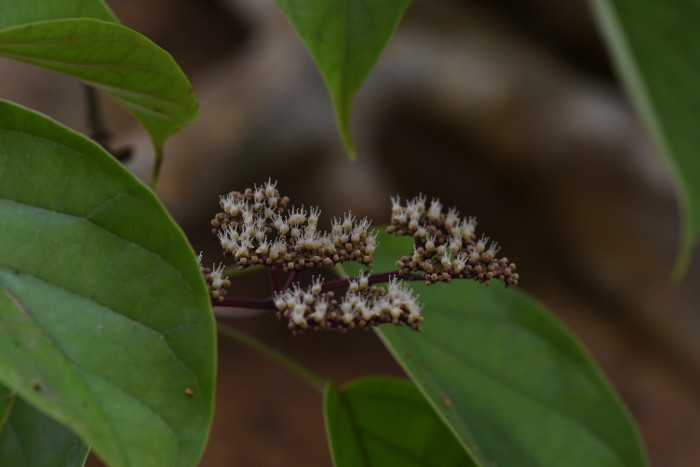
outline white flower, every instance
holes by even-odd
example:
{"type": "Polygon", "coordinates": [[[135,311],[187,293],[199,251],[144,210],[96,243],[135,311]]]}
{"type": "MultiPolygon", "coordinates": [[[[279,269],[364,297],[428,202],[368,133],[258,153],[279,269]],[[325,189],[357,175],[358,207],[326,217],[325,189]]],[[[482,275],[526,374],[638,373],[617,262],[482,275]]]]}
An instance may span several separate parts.
{"type": "Polygon", "coordinates": [[[377,246],[377,238],[378,232],[374,231],[368,235],[365,240],[365,252],[369,255],[373,255],[377,246]]]}
{"type": "Polygon", "coordinates": [[[210,273],[211,281],[211,287],[214,289],[219,289],[225,285],[228,278],[227,276],[223,276],[223,272],[226,267],[221,263],[217,266],[212,265],[212,272],[210,273]]]}
{"type": "Polygon", "coordinates": [[[324,280],[320,275],[318,276],[317,276],[312,279],[312,283],[311,290],[312,294],[317,296],[321,293],[322,289],[322,285],[324,281],[324,280]]]}
{"type": "Polygon", "coordinates": [[[464,253],[459,253],[452,263],[453,269],[455,273],[459,273],[466,267],[467,259],[468,261],[468,256],[464,253]]]}
{"type": "Polygon", "coordinates": [[[368,287],[369,285],[369,272],[365,271],[360,271],[358,275],[358,283],[360,288],[363,289],[368,287]]]}
{"type": "Polygon", "coordinates": [[[487,253],[493,257],[497,254],[500,249],[498,246],[497,242],[492,242],[489,246],[487,253]]]}
{"type": "Polygon", "coordinates": [[[259,246],[255,251],[257,254],[262,255],[267,255],[272,242],[266,240],[262,242],[261,242],[259,246]]]}
{"type": "Polygon", "coordinates": [[[445,226],[451,233],[455,233],[453,231],[457,226],[459,221],[460,221],[459,217],[459,213],[455,207],[451,207],[448,211],[444,222],[445,226]]]}
{"type": "Polygon", "coordinates": [[[227,196],[220,196],[220,204],[223,210],[227,213],[231,215],[236,216],[240,214],[241,209],[245,206],[245,202],[241,200],[236,200],[231,192],[227,196]]]}
{"type": "Polygon", "coordinates": [[[298,326],[306,327],[307,323],[305,317],[307,306],[303,304],[296,304],[292,309],[290,320],[293,323],[298,326]]]}
{"type": "Polygon", "coordinates": [[[243,221],[246,226],[252,226],[254,223],[254,215],[252,211],[248,209],[242,211],[242,217],[243,221]]]}
{"type": "Polygon", "coordinates": [[[351,214],[353,212],[349,212],[344,215],[343,221],[341,226],[344,231],[351,231],[355,220],[355,216],[351,214]]]}
{"type": "Polygon", "coordinates": [[[225,251],[232,252],[236,247],[236,242],[232,237],[232,233],[236,231],[230,226],[232,225],[227,225],[224,229],[219,231],[217,235],[220,243],[222,247],[225,251]]]}
{"type": "Polygon", "coordinates": [[[315,302],[313,312],[309,316],[309,318],[318,323],[319,323],[325,320],[328,307],[328,299],[324,296],[322,296],[315,302]]]}
{"type": "Polygon", "coordinates": [[[450,237],[449,246],[449,250],[453,253],[457,254],[456,253],[461,250],[463,244],[462,237],[460,236],[454,235],[450,237]]]}
{"type": "Polygon", "coordinates": [[[441,261],[442,266],[447,269],[451,267],[452,266],[452,262],[450,258],[450,253],[446,250],[441,257],[440,261],[441,261]]]}
{"type": "Polygon", "coordinates": [[[476,242],[475,249],[480,253],[484,252],[489,241],[489,237],[482,235],[480,239],[476,242]]]}
{"type": "Polygon", "coordinates": [[[295,209],[294,208],[290,209],[288,219],[288,223],[292,226],[296,226],[305,224],[307,220],[306,216],[306,212],[303,207],[295,209]]]}
{"type": "Polygon", "coordinates": [[[462,219],[460,226],[460,231],[461,235],[464,240],[469,240],[474,233],[477,224],[475,217],[470,217],[467,219],[462,219]]]}
{"type": "Polygon", "coordinates": [[[278,237],[272,244],[269,248],[269,256],[273,261],[278,259],[284,255],[287,250],[287,244],[280,239],[278,237]]]}
{"type": "Polygon", "coordinates": [[[273,220],[273,224],[275,228],[279,233],[281,235],[286,235],[289,231],[289,226],[287,220],[283,215],[277,214],[273,220]]]}
{"type": "Polygon", "coordinates": [[[400,197],[398,195],[390,198],[392,205],[392,215],[398,214],[399,213],[403,210],[403,206],[402,206],[400,201],[400,197]]]}
{"type": "Polygon", "coordinates": [[[426,251],[431,252],[435,250],[435,236],[433,235],[428,235],[427,237],[426,235],[426,240],[425,247],[426,251]]]}
{"type": "Polygon", "coordinates": [[[422,260],[420,252],[414,244],[413,249],[412,261],[418,263],[422,260]]]}
{"type": "Polygon", "coordinates": [[[278,182],[277,181],[273,182],[272,181],[270,177],[266,183],[265,183],[264,187],[264,191],[266,195],[268,198],[272,198],[275,194],[275,189],[278,182]]]}
{"type": "Polygon", "coordinates": [[[321,212],[320,208],[316,207],[311,207],[309,211],[309,216],[307,220],[308,224],[311,225],[315,226],[317,225],[319,216],[321,212]]]}
{"type": "Polygon", "coordinates": [[[431,202],[430,206],[427,212],[427,217],[430,219],[435,221],[439,219],[442,212],[442,203],[437,198],[433,198],[431,202]]]}

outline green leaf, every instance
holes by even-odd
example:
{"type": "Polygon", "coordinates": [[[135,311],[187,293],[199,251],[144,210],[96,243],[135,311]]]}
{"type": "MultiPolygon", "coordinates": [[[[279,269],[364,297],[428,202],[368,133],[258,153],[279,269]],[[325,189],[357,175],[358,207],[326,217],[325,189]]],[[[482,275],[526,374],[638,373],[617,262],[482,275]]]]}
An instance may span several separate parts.
{"type": "Polygon", "coordinates": [[[212,415],[214,368],[214,325],[206,288],[194,255],[184,236],[149,189],[145,187],[96,144],[45,117],[8,102],[0,101],[0,312],[0,380],[27,401],[74,431],[111,466],[192,466],[197,461],[205,443],[212,415]]]}
{"type": "Polygon", "coordinates": [[[16,467],[80,467],[84,465],[89,449],[79,438],[68,429],[54,421],[11,393],[9,389],[0,384],[0,412],[6,414],[1,418],[0,429],[0,465],[16,467]]]}
{"type": "Polygon", "coordinates": [[[669,2],[662,0],[593,0],[601,27],[623,79],[649,127],[660,149],[665,155],[675,179],[684,217],[683,236],[674,274],[678,279],[687,269],[693,246],[700,235],[700,132],[697,127],[700,115],[700,31],[697,26],[700,15],[700,3],[696,1],[669,2]]]}
{"type": "Polygon", "coordinates": [[[76,18],[93,18],[117,23],[118,21],[112,12],[102,0],[1,0],[0,5],[0,29],[36,22],[59,19],[76,18]]]}
{"type": "Polygon", "coordinates": [[[15,397],[11,390],[4,385],[0,384],[0,427],[1,429],[9,416],[10,411],[15,397]]]}
{"type": "Polygon", "coordinates": [[[441,420],[436,415],[419,391],[410,383],[390,378],[368,378],[353,382],[339,390],[330,384],[326,386],[324,405],[327,433],[335,467],[385,467],[390,466],[413,467],[459,467],[475,465],[441,420]]]}
{"type": "MultiPolygon", "coordinates": [[[[378,329],[379,336],[443,419],[481,465],[516,466],[645,466],[646,462],[636,430],[626,410],[590,358],[567,332],[535,302],[519,291],[505,288],[496,283],[488,287],[472,281],[455,281],[427,287],[421,283],[411,283],[425,305],[423,332],[384,325],[378,329]]],[[[375,260],[375,272],[394,270],[394,261],[411,251],[411,239],[381,234],[375,260]]]]}
{"type": "Polygon", "coordinates": [[[165,139],[197,117],[198,108],[189,81],[170,55],[151,41],[135,31],[115,23],[91,18],[69,18],[15,25],[0,30],[0,55],[69,75],[95,87],[115,98],[143,124],[153,140],[157,152],[156,173],[160,163],[160,155],[165,139]]]}
{"type": "Polygon", "coordinates": [[[300,36],[314,59],[329,89],[334,106],[337,123],[343,144],[351,160],[357,156],[350,134],[349,119],[351,101],[392,35],[411,0],[384,0],[362,1],[330,0],[276,0],[277,4],[300,36]]]}

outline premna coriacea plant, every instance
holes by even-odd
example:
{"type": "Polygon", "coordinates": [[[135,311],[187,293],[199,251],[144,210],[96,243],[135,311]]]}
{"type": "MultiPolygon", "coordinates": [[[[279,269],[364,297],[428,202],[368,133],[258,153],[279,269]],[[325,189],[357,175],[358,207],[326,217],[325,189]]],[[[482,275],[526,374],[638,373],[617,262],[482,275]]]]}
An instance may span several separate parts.
{"type": "Polygon", "coordinates": [[[327,281],[320,274],[312,278],[312,283],[304,288],[298,280],[302,271],[332,267],[345,262],[355,261],[370,269],[377,244],[377,232],[370,231],[371,223],[367,218],[357,219],[351,212],[332,219],[330,232],[318,227],[320,211],[317,207],[289,207],[289,197],[280,195],[275,182],[270,181],[242,192],[234,191],[220,197],[221,211],[212,219],[213,233],[217,235],[225,257],[241,270],[256,265],[266,267],[274,295],[260,300],[240,300],[226,295],[231,282],[224,274],[225,265],[220,263],[209,268],[201,266],[214,305],[231,307],[276,309],[276,316],[287,321],[289,329],[296,335],[306,330],[339,331],[376,326],[387,323],[407,326],[417,331],[424,319],[416,294],[407,286],[406,281],[424,281],[428,285],[460,279],[471,279],[487,284],[493,279],[502,280],[507,287],[518,283],[519,275],[514,264],[504,257],[497,257],[500,248],[486,236],[477,237],[475,217],[461,218],[455,207],[445,213],[441,202],[436,197],[427,205],[425,195],[419,195],[402,205],[399,197],[392,198],[391,221],[386,232],[399,236],[410,236],[414,239],[413,252],[398,259],[396,271],[377,274],[362,270],[357,277],[327,281]],[[280,287],[277,272],[289,273],[285,283],[280,287]],[[387,283],[386,288],[376,284],[387,283]]]}
{"type": "MultiPolygon", "coordinates": [[[[197,118],[197,103],[191,84],[171,55],[141,34],[122,25],[103,1],[7,0],[0,2],[0,56],[70,75],[114,98],[141,122],[153,142],[155,161],[150,188],[141,183],[111,155],[93,90],[86,93],[92,140],[32,110],[0,100],[0,466],[81,467],[89,450],[111,467],[190,467],[200,462],[214,415],[217,333],[252,347],[295,372],[323,394],[324,417],[332,459],[336,467],[394,466],[416,458],[431,466],[645,466],[647,461],[629,414],[585,351],[543,307],[518,288],[519,272],[490,238],[476,232],[476,220],[423,195],[386,201],[392,216],[388,227],[372,230],[371,221],[346,212],[325,224],[317,207],[292,206],[273,181],[223,195],[211,227],[225,257],[208,268],[197,262],[192,247],[154,193],[168,137],[197,118]],[[336,332],[338,339],[353,339],[346,330],[373,330],[402,368],[409,382],[374,378],[337,386],[282,353],[217,319],[224,307],[228,318],[242,309],[266,310],[284,322],[301,346],[310,332],[336,332]],[[259,299],[232,297],[233,268],[265,268],[271,293],[259,299]]],[[[342,144],[351,157],[359,157],[350,136],[350,103],[398,24],[410,1],[275,0],[306,46],[330,91],[342,144]]],[[[677,4],[643,0],[638,8],[664,8],[664,14],[649,14],[641,19],[674,18],[677,4]]],[[[644,56],[646,39],[674,41],[684,35],[651,34],[640,42],[631,34],[634,57],[644,56]]],[[[686,102],[687,87],[666,86],[651,102],[671,94],[674,105],[686,102]]],[[[694,66],[658,67],[651,59],[638,69],[652,77],[694,66]]],[[[695,170],[692,157],[670,153],[682,176],[695,170]]],[[[667,128],[686,128],[685,142],[698,133],[684,114],[667,128]]],[[[663,60],[685,60],[690,54],[663,54],[663,60]]],[[[593,0],[598,5],[619,6],[624,0],[593,0]]],[[[696,193],[688,189],[689,210],[697,204],[696,193]]],[[[675,47],[648,50],[686,50],[687,40],[675,47]]],[[[652,21],[630,31],[653,30],[652,21]]]]}

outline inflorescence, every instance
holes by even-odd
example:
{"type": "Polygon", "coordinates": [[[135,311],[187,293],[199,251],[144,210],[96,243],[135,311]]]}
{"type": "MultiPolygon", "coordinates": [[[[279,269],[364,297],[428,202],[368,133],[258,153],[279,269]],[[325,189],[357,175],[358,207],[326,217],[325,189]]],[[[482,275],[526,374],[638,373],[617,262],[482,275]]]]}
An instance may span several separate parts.
{"type": "Polygon", "coordinates": [[[285,271],[330,266],[341,262],[354,261],[370,267],[376,246],[376,233],[369,233],[370,221],[366,218],[359,220],[349,212],[341,218],[333,218],[331,232],[319,231],[318,224],[320,209],[313,207],[307,211],[303,207],[286,209],[290,199],[279,195],[275,182],[269,181],[262,186],[242,192],[232,192],[220,199],[221,212],[212,220],[213,232],[217,234],[225,255],[232,258],[239,269],[258,264],[274,267],[285,271]]]}
{"type": "Polygon", "coordinates": [[[320,276],[314,279],[310,286],[304,289],[297,284],[293,287],[275,295],[274,303],[278,311],[276,316],[288,319],[290,329],[295,333],[300,333],[305,329],[324,330],[344,330],[359,327],[375,326],[386,323],[392,323],[396,325],[407,325],[416,330],[420,330],[418,324],[424,320],[420,313],[422,308],[413,292],[405,282],[392,278],[386,288],[368,284],[368,273],[362,272],[357,277],[350,280],[347,291],[340,299],[336,299],[333,291],[324,292],[322,286],[323,280],[320,276]]]}
{"type": "Polygon", "coordinates": [[[483,235],[476,241],[476,221],[474,217],[460,218],[457,208],[451,208],[444,214],[441,201],[434,198],[427,208],[425,195],[419,195],[402,205],[399,197],[392,198],[391,224],[386,231],[397,236],[408,235],[414,238],[413,254],[401,257],[397,264],[401,275],[421,271],[428,286],[438,281],[449,282],[453,279],[471,279],[487,284],[492,279],[501,279],[506,286],[517,285],[519,278],[515,263],[509,263],[507,258],[496,256],[499,250],[498,244],[483,235]]]}
{"type": "Polygon", "coordinates": [[[414,254],[400,257],[396,272],[371,275],[364,271],[354,278],[325,282],[321,276],[316,276],[308,287],[302,287],[297,280],[301,271],[310,268],[327,267],[352,260],[370,268],[377,244],[377,233],[369,230],[371,222],[366,218],[358,219],[350,213],[333,219],[330,232],[318,229],[320,210],[314,206],[308,209],[289,207],[289,197],[281,196],[274,181],[269,180],[264,185],[220,197],[221,211],[212,219],[213,233],[217,235],[225,256],[241,269],[256,265],[268,268],[275,296],[260,300],[245,300],[226,297],[231,282],[224,274],[225,267],[222,263],[206,268],[200,265],[213,302],[226,306],[268,308],[276,309],[278,318],[287,320],[292,333],[299,334],[308,329],[344,331],[355,328],[367,328],[386,323],[405,325],[415,330],[420,330],[422,306],[405,280],[425,280],[428,285],[438,282],[449,282],[453,279],[471,279],[487,284],[492,279],[500,279],[508,286],[517,284],[519,278],[515,265],[503,257],[497,258],[498,246],[482,235],[477,241],[475,218],[461,218],[454,207],[445,213],[439,200],[435,199],[426,207],[426,196],[420,195],[402,205],[398,197],[392,198],[391,224],[387,229],[387,233],[414,237],[414,254]],[[277,286],[276,271],[290,272],[289,278],[282,288],[277,286]],[[345,289],[344,293],[336,295],[335,289],[345,289]],[[388,281],[386,287],[375,284],[388,281]]]}

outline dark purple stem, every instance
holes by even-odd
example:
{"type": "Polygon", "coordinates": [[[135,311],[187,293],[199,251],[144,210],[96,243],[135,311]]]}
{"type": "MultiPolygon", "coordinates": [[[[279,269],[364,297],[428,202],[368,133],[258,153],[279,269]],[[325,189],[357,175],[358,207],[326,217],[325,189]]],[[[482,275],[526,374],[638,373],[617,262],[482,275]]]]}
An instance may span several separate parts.
{"type": "Polygon", "coordinates": [[[271,286],[273,293],[277,292],[279,289],[277,274],[276,270],[272,268],[267,268],[268,275],[271,286]]]}
{"type": "MultiPolygon", "coordinates": [[[[414,281],[425,280],[424,276],[419,274],[414,274],[399,276],[398,270],[390,272],[375,274],[368,276],[368,280],[369,284],[388,282],[390,278],[395,276],[407,281],[414,281]]],[[[336,290],[337,289],[347,287],[352,278],[343,278],[325,282],[322,287],[322,291],[336,290]]]]}
{"type": "Polygon", "coordinates": [[[288,279],[281,290],[284,291],[288,289],[292,286],[293,283],[297,281],[302,271],[298,270],[293,270],[290,275],[288,279]]]}
{"type": "MultiPolygon", "coordinates": [[[[258,309],[275,310],[273,297],[269,297],[262,299],[246,299],[231,297],[225,297],[223,301],[213,300],[211,305],[235,308],[250,309],[258,309]]],[[[401,280],[411,281],[417,281],[424,280],[424,276],[420,274],[414,274],[399,276],[396,270],[391,272],[381,273],[368,276],[368,280],[369,284],[388,282],[392,276],[398,276],[401,280]]],[[[324,283],[322,290],[327,291],[344,288],[349,285],[350,278],[343,278],[334,280],[324,283]]],[[[283,291],[289,289],[299,276],[302,271],[294,270],[291,274],[281,290],[283,291]]]]}

